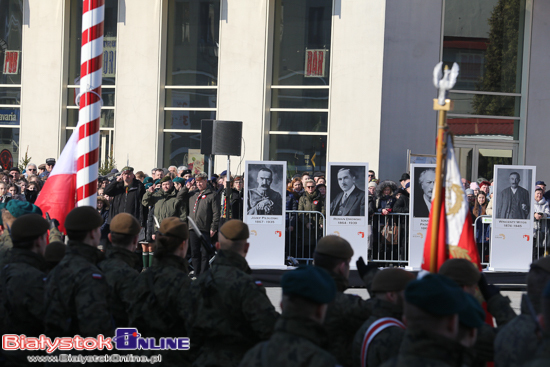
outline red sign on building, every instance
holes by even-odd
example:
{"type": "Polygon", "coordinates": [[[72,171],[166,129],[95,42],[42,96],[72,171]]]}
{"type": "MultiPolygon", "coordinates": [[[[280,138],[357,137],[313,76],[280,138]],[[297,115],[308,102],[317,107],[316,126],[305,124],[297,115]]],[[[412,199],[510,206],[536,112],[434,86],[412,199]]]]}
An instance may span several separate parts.
{"type": "Polygon", "coordinates": [[[305,77],[324,77],[325,75],[326,56],[327,50],[321,49],[306,49],[305,62],[305,77]]]}
{"type": "Polygon", "coordinates": [[[6,50],[4,56],[3,74],[19,74],[20,51],[12,51],[6,50]]]}

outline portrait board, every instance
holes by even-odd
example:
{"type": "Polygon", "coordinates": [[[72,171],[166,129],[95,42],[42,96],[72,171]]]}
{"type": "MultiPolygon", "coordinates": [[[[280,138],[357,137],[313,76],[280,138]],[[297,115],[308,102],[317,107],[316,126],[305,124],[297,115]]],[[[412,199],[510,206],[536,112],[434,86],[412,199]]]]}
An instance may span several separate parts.
{"type": "MultiPolygon", "coordinates": [[[[368,240],[368,198],[367,183],[368,163],[332,162],[334,163],[328,163],[327,192],[326,196],[328,201],[326,205],[327,224],[326,235],[337,235],[342,237],[349,241],[354,251],[354,259],[367,256],[368,240]]],[[[355,260],[352,260],[351,265],[354,269],[355,260]]]]}
{"type": "Polygon", "coordinates": [[[528,271],[532,260],[533,242],[533,225],[535,201],[534,197],[536,172],[536,166],[516,166],[494,165],[494,172],[492,224],[490,242],[490,270],[501,271],[528,271]]]}
{"type": "Polygon", "coordinates": [[[268,268],[272,269],[287,268],[284,264],[285,242],[285,230],[286,186],[286,162],[276,161],[246,161],[246,170],[244,205],[244,222],[248,224],[250,233],[249,241],[250,245],[247,260],[251,268],[268,268]]]}
{"type": "Polygon", "coordinates": [[[410,183],[411,192],[409,224],[409,259],[410,269],[414,270],[418,270],[422,261],[423,252],[427,229],[429,221],[429,215],[431,208],[431,197],[435,182],[435,164],[411,164],[410,169],[410,183]]]}

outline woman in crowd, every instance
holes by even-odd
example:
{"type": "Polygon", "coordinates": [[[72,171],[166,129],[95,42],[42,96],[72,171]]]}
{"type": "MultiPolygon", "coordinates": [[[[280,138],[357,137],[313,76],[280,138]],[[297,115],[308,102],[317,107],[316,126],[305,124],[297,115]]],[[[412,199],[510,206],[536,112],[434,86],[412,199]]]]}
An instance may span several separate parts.
{"type": "Polygon", "coordinates": [[[287,187],[286,196],[286,208],[287,212],[286,217],[286,228],[287,230],[285,238],[286,247],[285,258],[288,256],[296,257],[298,249],[296,247],[299,242],[298,236],[302,235],[296,231],[295,232],[297,218],[295,214],[288,213],[289,210],[298,210],[298,203],[303,191],[302,182],[299,177],[294,177],[287,187]]]}
{"type": "Polygon", "coordinates": [[[548,201],[543,196],[543,191],[540,187],[535,190],[534,221],[534,241],[533,239],[534,250],[533,254],[534,260],[544,256],[545,249],[546,249],[548,233],[549,233],[547,219],[550,215],[550,207],[548,201]]]}
{"type": "Polygon", "coordinates": [[[12,199],[10,195],[8,195],[7,189],[7,185],[5,182],[1,181],[0,182],[0,203],[6,203],[10,201],[12,199]]]}
{"type": "Polygon", "coordinates": [[[472,213],[474,217],[476,231],[475,235],[476,241],[482,262],[487,262],[489,254],[489,250],[490,230],[491,232],[490,224],[486,223],[482,223],[482,219],[478,217],[482,216],[487,215],[487,209],[488,203],[485,192],[480,190],[477,195],[474,207],[472,213]]]}
{"type": "Polygon", "coordinates": [[[11,182],[8,186],[8,194],[11,195],[12,199],[23,201],[27,201],[26,200],[25,196],[20,194],[20,192],[19,188],[16,184],[12,183],[11,182]]]}
{"type": "Polygon", "coordinates": [[[374,206],[375,212],[380,214],[378,221],[373,221],[373,226],[378,225],[378,229],[373,229],[373,233],[378,233],[377,238],[373,240],[379,247],[374,249],[374,255],[379,254],[380,258],[385,260],[398,259],[397,249],[399,234],[399,222],[397,217],[392,216],[388,216],[393,210],[396,199],[394,195],[397,193],[397,183],[389,181],[384,181],[377,185],[375,192],[375,204],[374,206]]]}

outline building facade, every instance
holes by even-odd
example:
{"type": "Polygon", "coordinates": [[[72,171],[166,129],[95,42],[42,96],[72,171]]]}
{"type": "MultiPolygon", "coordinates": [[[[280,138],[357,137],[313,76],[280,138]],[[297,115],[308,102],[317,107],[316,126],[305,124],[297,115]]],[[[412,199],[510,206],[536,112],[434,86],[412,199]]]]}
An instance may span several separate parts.
{"type": "MultiPolygon", "coordinates": [[[[435,154],[436,114],[432,109],[432,100],[438,94],[432,83],[432,71],[439,59],[450,65],[456,61],[462,69],[451,95],[456,108],[449,116],[449,126],[454,135],[462,174],[469,179],[492,178],[493,164],[536,164],[542,177],[550,167],[545,156],[550,127],[546,120],[550,107],[549,66],[550,2],[539,0],[247,0],[105,0],[104,61],[100,139],[100,160],[113,158],[119,168],[127,164],[145,172],[153,167],[188,164],[201,165],[200,128],[202,119],[235,120],[243,122],[242,157],[232,157],[232,171],[242,172],[245,160],[286,160],[289,174],[306,171],[325,171],[327,161],[367,162],[380,178],[398,179],[408,166],[410,156],[435,154]]],[[[36,164],[59,155],[78,121],[79,74],[82,0],[0,0],[0,32],[2,71],[0,78],[0,149],[9,151],[16,162],[27,153],[36,164]]],[[[214,171],[226,169],[226,157],[217,156],[214,171]]]]}

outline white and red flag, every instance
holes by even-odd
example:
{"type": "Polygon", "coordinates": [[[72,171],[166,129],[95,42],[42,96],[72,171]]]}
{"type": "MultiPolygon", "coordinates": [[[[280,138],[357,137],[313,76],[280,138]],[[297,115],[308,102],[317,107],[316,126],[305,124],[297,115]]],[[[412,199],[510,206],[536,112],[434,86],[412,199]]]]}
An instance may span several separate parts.
{"type": "MultiPolygon", "coordinates": [[[[476,245],[469,206],[466,195],[461,183],[461,177],[455,154],[451,136],[447,134],[447,152],[444,164],[445,171],[443,186],[443,190],[444,196],[441,201],[440,213],[440,219],[437,238],[436,267],[436,271],[438,271],[443,262],[451,258],[464,258],[469,260],[473,263],[481,270],[480,260],[476,245]]],[[[431,247],[431,237],[428,235],[425,242],[422,269],[430,271],[431,247]]],[[[432,201],[432,205],[427,233],[430,234],[434,225],[432,217],[436,210],[433,206],[434,201],[432,201]]]]}

